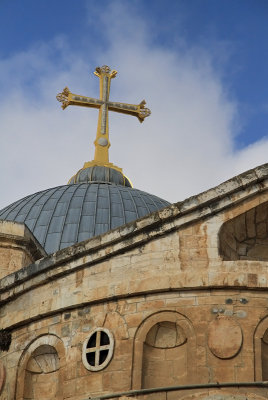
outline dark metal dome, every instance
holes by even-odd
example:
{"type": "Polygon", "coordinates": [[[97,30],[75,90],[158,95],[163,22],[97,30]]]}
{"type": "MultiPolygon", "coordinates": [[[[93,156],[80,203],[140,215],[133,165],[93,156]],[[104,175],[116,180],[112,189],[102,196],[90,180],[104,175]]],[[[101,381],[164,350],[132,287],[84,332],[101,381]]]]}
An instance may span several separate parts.
{"type": "Polygon", "coordinates": [[[48,253],[52,253],[58,250],[103,233],[137,219],[169,205],[170,203],[155,196],[139,190],[124,186],[105,183],[83,183],[79,184],[70,184],[42,191],[26,197],[8,206],[0,211],[0,219],[21,222],[25,223],[48,253]]]}
{"type": "Polygon", "coordinates": [[[123,173],[116,169],[105,166],[90,166],[92,167],[83,168],[76,173],[69,181],[69,184],[80,183],[98,182],[108,183],[112,183],[117,185],[121,185],[129,187],[133,187],[130,181],[123,173]]]}

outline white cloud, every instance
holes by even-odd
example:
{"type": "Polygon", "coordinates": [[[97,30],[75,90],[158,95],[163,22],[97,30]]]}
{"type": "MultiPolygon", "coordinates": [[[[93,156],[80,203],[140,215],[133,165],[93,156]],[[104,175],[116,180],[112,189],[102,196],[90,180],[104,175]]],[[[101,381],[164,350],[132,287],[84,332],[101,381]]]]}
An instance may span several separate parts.
{"type": "Polygon", "coordinates": [[[137,119],[127,116],[109,113],[111,138],[110,161],[123,168],[136,187],[172,201],[178,201],[213,186],[234,175],[265,162],[268,148],[268,140],[263,140],[243,150],[234,151],[233,139],[238,125],[238,106],[225,90],[219,74],[214,68],[209,49],[196,48],[176,50],[154,44],[152,40],[153,34],[149,32],[150,23],[136,16],[134,9],[127,11],[123,3],[117,2],[115,6],[111,5],[101,17],[102,34],[106,40],[106,46],[97,47],[89,65],[85,60],[86,56],[76,49],[68,48],[67,41],[64,37],[56,38],[52,43],[42,44],[0,62],[3,90],[0,100],[0,124],[1,138],[0,161],[1,207],[27,195],[46,188],[64,184],[82,166],[83,162],[92,159],[94,152],[93,145],[97,123],[97,111],[69,107],[63,113],[54,96],[67,84],[73,92],[98,97],[98,79],[88,72],[94,70],[96,58],[99,65],[107,64],[119,71],[118,75],[112,82],[111,99],[136,103],[145,98],[153,114],[140,125],[137,119]]]}

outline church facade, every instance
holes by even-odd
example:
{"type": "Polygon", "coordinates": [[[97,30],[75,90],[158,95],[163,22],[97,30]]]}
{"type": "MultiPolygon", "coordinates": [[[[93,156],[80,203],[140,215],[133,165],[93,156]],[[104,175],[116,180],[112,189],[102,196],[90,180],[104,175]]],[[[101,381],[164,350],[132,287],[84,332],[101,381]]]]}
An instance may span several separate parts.
{"type": "MultiPolygon", "coordinates": [[[[48,196],[44,201],[44,193],[35,196],[34,204],[27,198],[0,211],[0,300],[1,304],[0,357],[0,391],[2,400],[64,400],[106,399],[165,400],[263,400],[268,398],[268,272],[268,163],[231,179],[212,189],[173,205],[164,204],[162,200],[147,194],[135,193],[125,180],[116,183],[118,175],[105,179],[92,178],[94,172],[88,164],[78,181],[69,183],[74,190],[88,185],[87,192],[101,183],[98,194],[93,189],[88,202],[85,191],[79,208],[74,200],[67,195],[67,186],[54,190],[53,213],[43,215],[41,211],[49,211],[48,196]],[[95,231],[85,239],[82,234],[83,218],[93,216],[96,224],[107,224],[104,233],[95,231]],[[57,231],[50,232],[53,218],[62,217],[55,212],[63,207],[64,200],[68,203],[61,227],[61,241],[56,238],[57,231]],[[102,220],[98,220],[98,207],[104,210],[105,189],[110,202],[109,212],[102,211],[102,220]],[[95,203],[95,214],[90,215],[88,203],[93,203],[92,197],[101,196],[101,201],[95,203]],[[75,229],[77,233],[74,244],[62,240],[75,229]],[[43,204],[35,218],[33,209],[43,197],[43,204]],[[119,184],[120,188],[121,210],[114,191],[119,184]],[[103,215],[108,215],[110,221],[118,221],[118,226],[108,225],[103,215]],[[74,223],[75,214],[80,222],[75,226],[65,227],[74,223]],[[69,212],[73,203],[80,212],[69,212]],[[57,250],[50,247],[53,240],[57,243],[57,250]]],[[[96,175],[102,174],[104,170],[95,170],[96,175]]]]}

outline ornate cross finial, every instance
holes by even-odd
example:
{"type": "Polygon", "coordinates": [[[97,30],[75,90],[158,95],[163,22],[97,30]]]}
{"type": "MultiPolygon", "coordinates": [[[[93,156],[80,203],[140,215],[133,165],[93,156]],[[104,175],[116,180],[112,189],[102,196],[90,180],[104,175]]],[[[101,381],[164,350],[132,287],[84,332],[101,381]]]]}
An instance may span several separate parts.
{"type": "Polygon", "coordinates": [[[141,123],[151,113],[149,109],[144,107],[146,103],[144,99],[140,104],[136,105],[109,101],[110,87],[111,79],[115,77],[118,71],[112,70],[107,66],[105,64],[104,66],[96,68],[94,74],[100,78],[100,97],[99,99],[82,96],[71,93],[67,86],[65,87],[62,93],[59,93],[56,97],[62,104],[62,108],[64,109],[69,105],[73,105],[94,108],[99,108],[99,114],[96,138],[94,142],[95,146],[95,150],[94,163],[97,165],[109,165],[109,156],[108,152],[110,145],[108,123],[108,110],[136,116],[141,123]]]}

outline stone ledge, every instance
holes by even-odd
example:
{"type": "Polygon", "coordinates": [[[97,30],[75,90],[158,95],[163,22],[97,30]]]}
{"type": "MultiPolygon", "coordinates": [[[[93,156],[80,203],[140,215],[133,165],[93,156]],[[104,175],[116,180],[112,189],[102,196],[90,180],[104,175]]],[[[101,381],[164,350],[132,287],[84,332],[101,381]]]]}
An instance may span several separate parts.
{"type": "MultiPolygon", "coordinates": [[[[0,280],[0,294],[11,288],[19,285],[37,275],[41,275],[49,270],[49,280],[54,279],[61,275],[73,272],[76,270],[104,260],[107,258],[141,245],[160,236],[165,235],[169,232],[210,216],[249,198],[268,189],[268,163],[264,165],[248,171],[223,183],[216,187],[200,194],[189,198],[182,202],[177,203],[157,212],[99,236],[79,243],[57,252],[45,258],[39,260],[0,280]],[[68,263],[74,261],[72,268],[68,263]]],[[[42,282],[41,276],[38,280],[39,286],[42,282]]],[[[47,281],[48,277],[43,277],[43,282],[47,281]]],[[[2,300],[9,296],[3,295],[2,300]]],[[[18,289],[13,292],[19,293],[18,289]]],[[[33,236],[29,230],[29,235],[33,236]]]]}
{"type": "MultiPolygon", "coordinates": [[[[24,312],[22,321],[19,315],[14,316],[10,315],[12,324],[6,324],[3,314],[2,319],[3,327],[13,328],[24,325],[30,321],[38,320],[48,316],[52,316],[60,312],[109,301],[113,301],[121,299],[126,299],[169,292],[180,292],[180,296],[191,296],[193,291],[200,293],[209,291],[220,292],[223,290],[227,292],[236,290],[264,294],[267,290],[268,275],[266,262],[254,270],[254,263],[248,262],[241,262],[233,272],[233,266],[228,266],[229,262],[224,262],[224,273],[220,269],[198,274],[192,269],[192,271],[169,274],[159,277],[155,275],[155,280],[153,283],[151,278],[144,279],[139,281],[134,273],[126,276],[126,283],[122,288],[121,281],[116,284],[113,282],[104,288],[101,284],[97,284],[87,292],[86,296],[81,297],[78,291],[71,294],[65,301],[64,305],[60,303],[50,308],[43,307],[37,312],[33,310],[28,312],[26,317],[24,312]]],[[[47,274],[36,276],[30,281],[21,284],[2,294],[1,299],[2,306],[29,290],[34,289],[40,285],[50,281],[49,271],[47,274]]],[[[109,280],[109,276],[105,275],[104,280],[109,280]]]]}
{"type": "Polygon", "coordinates": [[[4,245],[12,243],[20,247],[24,247],[29,253],[33,259],[37,260],[43,257],[47,256],[47,254],[43,247],[40,244],[32,233],[24,223],[15,222],[11,221],[4,221],[0,220],[0,243],[4,245]]]}

